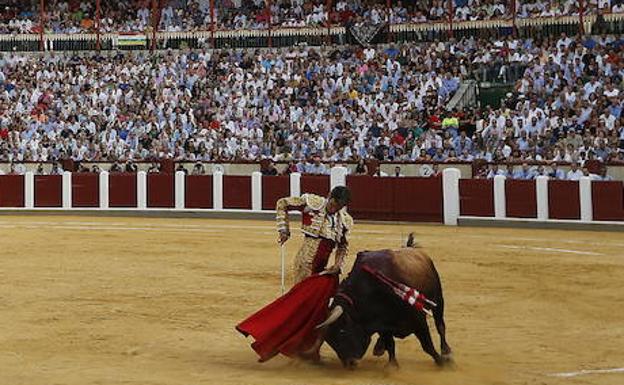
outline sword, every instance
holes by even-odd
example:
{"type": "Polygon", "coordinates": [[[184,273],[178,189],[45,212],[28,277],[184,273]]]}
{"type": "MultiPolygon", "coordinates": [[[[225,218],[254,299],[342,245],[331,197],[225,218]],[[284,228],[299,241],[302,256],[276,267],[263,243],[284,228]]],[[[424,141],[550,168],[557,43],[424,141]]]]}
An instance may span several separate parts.
{"type": "Polygon", "coordinates": [[[283,295],[285,291],[285,244],[280,245],[281,263],[281,294],[283,295]]]}

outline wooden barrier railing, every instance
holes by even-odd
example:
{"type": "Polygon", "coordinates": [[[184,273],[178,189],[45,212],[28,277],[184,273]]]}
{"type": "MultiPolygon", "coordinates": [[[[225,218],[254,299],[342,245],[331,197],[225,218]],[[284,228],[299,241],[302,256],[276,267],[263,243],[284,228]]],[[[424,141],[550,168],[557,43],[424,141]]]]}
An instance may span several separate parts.
{"type": "Polygon", "coordinates": [[[284,196],[298,196],[304,193],[327,195],[331,188],[344,184],[352,190],[352,200],[349,210],[356,219],[426,222],[442,222],[448,225],[456,225],[460,217],[500,219],[515,218],[531,219],[540,221],[569,220],[585,223],[604,221],[624,223],[624,183],[593,181],[584,176],[580,181],[560,181],[541,176],[534,180],[508,180],[502,176],[496,176],[494,180],[474,179],[460,179],[459,169],[446,169],[439,177],[390,177],[348,176],[345,167],[334,167],[330,176],[302,176],[296,172],[288,176],[263,176],[258,171],[249,176],[224,176],[220,171],[212,175],[193,176],[178,172],[174,174],[148,174],[142,171],[135,174],[108,174],[72,174],[36,176],[30,172],[25,175],[0,175],[0,210],[119,210],[226,211],[264,212],[274,210],[277,199],[284,196]]]}

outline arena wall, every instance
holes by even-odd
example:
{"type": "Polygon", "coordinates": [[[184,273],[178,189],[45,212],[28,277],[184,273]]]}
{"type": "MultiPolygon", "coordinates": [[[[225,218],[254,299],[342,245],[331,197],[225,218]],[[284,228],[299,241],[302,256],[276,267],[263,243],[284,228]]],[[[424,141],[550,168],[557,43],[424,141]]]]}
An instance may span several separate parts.
{"type": "Polygon", "coordinates": [[[624,222],[624,183],[593,181],[585,177],[578,181],[557,181],[542,177],[529,181],[508,180],[499,175],[492,180],[461,178],[461,172],[454,168],[445,169],[441,177],[389,177],[383,178],[349,175],[344,167],[334,167],[330,175],[314,176],[295,173],[288,176],[264,176],[256,171],[251,176],[227,175],[217,172],[211,175],[193,176],[178,172],[174,174],[148,174],[142,171],[135,174],[114,173],[86,174],[66,172],[62,175],[35,175],[29,172],[24,175],[0,175],[0,210],[38,210],[47,209],[72,211],[87,210],[117,210],[134,211],[167,210],[179,212],[201,211],[210,212],[236,211],[254,213],[271,213],[278,198],[288,195],[297,196],[306,193],[326,195],[336,185],[346,185],[352,190],[353,200],[349,209],[357,220],[428,222],[456,225],[459,218],[488,218],[493,220],[526,219],[541,221],[568,220],[583,223],[599,221],[617,224],[624,222]]]}
{"type": "MultiPolygon", "coordinates": [[[[260,171],[262,167],[260,162],[204,162],[205,172],[210,175],[217,171],[221,171],[225,175],[242,175],[251,176],[253,172],[260,171]]],[[[424,168],[431,168],[434,164],[421,161],[414,162],[379,162],[380,170],[388,175],[392,175],[396,166],[401,167],[401,174],[405,176],[421,176],[423,172],[424,168]]],[[[454,168],[459,169],[462,178],[469,178],[475,174],[475,167],[473,163],[469,162],[449,162],[438,164],[440,171],[449,168],[454,168]]],[[[607,167],[607,174],[611,176],[615,180],[624,181],[624,165],[610,164],[607,167]]],[[[101,170],[109,170],[113,164],[109,162],[82,162],[82,165],[90,169],[93,165],[97,165],[101,170]]],[[[20,165],[20,173],[31,172],[35,172],[39,163],[35,162],[27,162],[20,165]]],[[[136,162],[138,171],[147,171],[152,163],[149,162],[136,162]]],[[[182,164],[189,173],[195,164],[191,162],[176,162],[172,167],[182,164]]],[[[8,175],[10,167],[9,163],[0,163],[0,174],[4,173],[8,175]]],[[[354,173],[357,164],[347,163],[340,164],[349,170],[349,173],[354,173]]],[[[52,163],[44,163],[43,167],[44,173],[49,173],[52,167],[52,163]]],[[[277,162],[276,165],[279,171],[286,167],[286,162],[277,162]]],[[[560,169],[566,172],[571,168],[567,165],[561,164],[560,169]]],[[[521,163],[515,162],[516,167],[520,167],[521,163]]],[[[73,171],[70,166],[66,171],[73,171]]],[[[372,167],[372,162],[369,162],[369,167],[372,167]]],[[[547,163],[543,164],[548,167],[547,163]]]]}

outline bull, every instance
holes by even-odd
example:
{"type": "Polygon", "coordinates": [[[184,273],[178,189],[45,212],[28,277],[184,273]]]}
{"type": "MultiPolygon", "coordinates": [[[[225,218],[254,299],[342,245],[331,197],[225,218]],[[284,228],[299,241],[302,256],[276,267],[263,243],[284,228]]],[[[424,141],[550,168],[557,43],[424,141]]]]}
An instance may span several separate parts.
{"type": "Polygon", "coordinates": [[[373,351],[374,356],[382,356],[387,350],[389,357],[389,365],[398,366],[396,358],[394,337],[402,339],[414,334],[418,339],[424,351],[431,356],[438,366],[451,362],[451,349],[446,340],[444,316],[444,301],[440,279],[432,260],[420,249],[414,248],[413,236],[411,233],[406,247],[398,250],[363,251],[359,253],[352,269],[348,276],[340,285],[337,293],[331,305],[328,318],[318,326],[324,339],[337,354],[343,365],[348,368],[354,368],[366,352],[375,333],[380,335],[373,351]],[[440,338],[440,346],[441,354],[437,352],[432,340],[425,313],[411,306],[400,298],[391,290],[365,271],[364,266],[377,270],[388,277],[418,290],[437,305],[431,309],[436,328],[440,338]]]}

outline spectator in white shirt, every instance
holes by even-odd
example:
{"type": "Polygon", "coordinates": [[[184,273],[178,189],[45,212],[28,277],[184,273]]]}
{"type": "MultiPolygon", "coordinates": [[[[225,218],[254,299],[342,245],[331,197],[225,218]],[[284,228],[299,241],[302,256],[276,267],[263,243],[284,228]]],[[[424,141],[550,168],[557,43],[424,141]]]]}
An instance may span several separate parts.
{"type": "Polygon", "coordinates": [[[574,161],[571,165],[571,170],[568,171],[566,178],[568,180],[575,181],[579,181],[581,177],[585,176],[584,175],[584,171],[580,169],[578,163],[574,161]]]}

